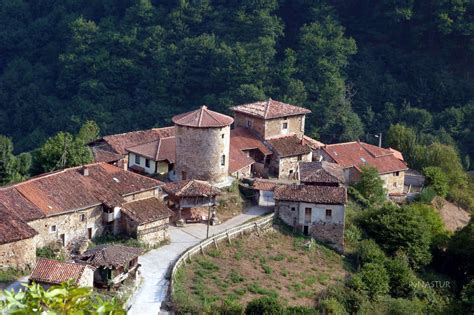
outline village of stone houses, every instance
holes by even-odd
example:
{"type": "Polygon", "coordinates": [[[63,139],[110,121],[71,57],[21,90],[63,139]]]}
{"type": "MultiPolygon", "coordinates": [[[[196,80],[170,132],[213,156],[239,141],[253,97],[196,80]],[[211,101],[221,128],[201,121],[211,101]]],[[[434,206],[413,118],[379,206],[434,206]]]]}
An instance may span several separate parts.
{"type": "MultiPolygon", "coordinates": [[[[308,115],[318,115],[305,108],[269,98],[231,107],[232,117],[203,106],[172,117],[173,126],[103,136],[87,144],[96,160],[92,163],[39,175],[18,183],[0,188],[0,262],[5,271],[22,271],[16,279],[4,284],[5,291],[20,292],[29,284],[36,284],[44,289],[65,284],[91,288],[99,294],[121,301],[122,310],[129,314],[188,313],[207,313],[238,314],[257,297],[275,298],[294,311],[299,307],[324,307],[324,314],[344,314],[330,303],[328,289],[349,279],[360,267],[351,267],[349,259],[377,259],[356,253],[355,241],[363,238],[354,218],[367,204],[371,197],[355,190],[362,183],[370,190],[380,186],[387,209],[397,212],[416,200],[426,184],[424,176],[411,168],[404,160],[404,152],[359,141],[340,143],[323,143],[305,134],[305,120],[308,115]]],[[[469,214],[439,197],[437,209],[445,229],[454,231],[468,224],[469,214]]]]}

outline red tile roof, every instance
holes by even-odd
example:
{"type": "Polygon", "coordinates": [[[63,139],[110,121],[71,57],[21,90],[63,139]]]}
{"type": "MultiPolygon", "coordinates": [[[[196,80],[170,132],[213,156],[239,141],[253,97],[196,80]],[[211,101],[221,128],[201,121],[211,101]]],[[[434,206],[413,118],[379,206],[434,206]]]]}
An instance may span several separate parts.
{"type": "Polygon", "coordinates": [[[123,158],[123,156],[117,153],[115,153],[99,146],[96,146],[91,148],[95,163],[96,162],[104,162],[108,163],[117,161],[123,158]]]}
{"type": "Polygon", "coordinates": [[[38,234],[38,233],[25,222],[18,217],[14,214],[9,211],[5,206],[0,203],[0,244],[10,243],[33,237],[38,234]]]}
{"type": "Polygon", "coordinates": [[[131,152],[155,161],[164,161],[166,160],[170,163],[175,163],[176,155],[176,140],[174,136],[173,137],[161,138],[157,140],[131,147],[127,148],[127,151],[131,152]]]}
{"type": "Polygon", "coordinates": [[[43,217],[87,208],[102,204],[110,206],[119,206],[124,203],[123,197],[131,194],[155,189],[164,183],[154,179],[136,174],[105,163],[98,163],[85,166],[89,172],[88,176],[83,175],[82,167],[75,167],[56,172],[45,174],[0,190],[1,202],[9,211],[25,221],[30,221],[43,217]]]}
{"type": "Polygon", "coordinates": [[[116,245],[104,244],[105,245],[100,245],[89,250],[88,250],[78,257],[78,261],[84,262],[98,268],[101,267],[113,268],[117,268],[123,266],[128,267],[129,262],[133,260],[142,254],[143,250],[139,248],[120,245],[116,245]]]}
{"type": "Polygon", "coordinates": [[[301,115],[311,113],[311,111],[305,108],[296,106],[273,100],[271,98],[265,101],[260,101],[252,103],[235,106],[230,109],[233,111],[246,114],[260,118],[266,119],[270,119],[284,117],[288,116],[301,115]]]}
{"type": "Polygon", "coordinates": [[[262,179],[256,178],[258,179],[255,179],[251,187],[257,190],[268,191],[274,191],[277,186],[282,185],[274,181],[262,179]]]}
{"type": "Polygon", "coordinates": [[[122,208],[123,212],[133,220],[139,224],[144,224],[167,218],[173,215],[173,212],[160,200],[154,197],[130,202],[123,205],[122,208]]]}
{"type": "Polygon", "coordinates": [[[298,172],[300,181],[304,183],[311,183],[342,184],[345,182],[343,170],[343,167],[336,163],[332,163],[324,161],[321,162],[315,161],[311,162],[300,162],[298,172]]]}
{"type": "Polygon", "coordinates": [[[62,262],[54,260],[40,258],[37,263],[32,273],[29,278],[30,281],[51,284],[59,284],[66,281],[70,280],[74,280],[74,283],[78,283],[84,272],[85,268],[91,268],[95,271],[95,268],[91,266],[85,264],[73,263],[62,262]]]}
{"type": "Polygon", "coordinates": [[[268,155],[272,154],[271,150],[269,149],[259,137],[248,128],[239,127],[234,129],[230,131],[230,146],[238,149],[243,151],[246,150],[257,149],[264,155],[268,155]]]}
{"type": "Polygon", "coordinates": [[[389,149],[380,148],[372,145],[360,142],[349,142],[338,144],[326,145],[323,149],[334,161],[345,168],[354,167],[357,169],[364,165],[369,165],[375,167],[379,172],[379,174],[384,174],[408,169],[406,163],[397,158],[389,149]]]}
{"type": "Polygon", "coordinates": [[[245,153],[236,147],[231,146],[229,154],[230,154],[229,161],[229,173],[232,174],[238,171],[255,163],[255,160],[253,159],[245,153]]]}
{"type": "Polygon", "coordinates": [[[301,185],[297,185],[293,185],[279,186],[275,189],[274,194],[274,198],[277,200],[285,201],[304,202],[322,204],[345,204],[347,199],[346,195],[346,191],[344,187],[323,186],[301,185]]]}
{"type": "Polygon", "coordinates": [[[163,184],[162,188],[165,192],[171,195],[178,197],[187,197],[210,196],[208,195],[214,196],[220,194],[220,190],[218,188],[214,187],[207,182],[198,180],[183,180],[185,181],[180,181],[163,184]]]}
{"type": "Polygon", "coordinates": [[[156,140],[162,138],[171,137],[175,135],[175,131],[174,126],[169,126],[171,127],[156,128],[145,130],[136,131],[119,134],[110,135],[102,137],[101,139],[97,140],[89,145],[93,147],[98,145],[101,146],[105,143],[109,145],[112,150],[119,154],[123,155],[127,154],[126,148],[130,147],[156,140]]]}
{"type": "Polygon", "coordinates": [[[288,157],[301,155],[308,154],[312,152],[311,148],[295,135],[291,135],[289,136],[285,136],[271,139],[267,140],[267,141],[276,153],[281,157],[288,157]]]}
{"type": "Polygon", "coordinates": [[[303,138],[303,143],[308,145],[309,146],[313,149],[318,149],[323,146],[324,146],[324,143],[321,142],[311,138],[311,137],[304,135],[303,138]]]}
{"type": "Polygon", "coordinates": [[[208,128],[225,127],[230,125],[234,122],[233,118],[228,116],[208,109],[207,106],[203,106],[196,110],[178,115],[177,115],[172,118],[173,123],[177,125],[192,127],[201,128],[208,128]]]}

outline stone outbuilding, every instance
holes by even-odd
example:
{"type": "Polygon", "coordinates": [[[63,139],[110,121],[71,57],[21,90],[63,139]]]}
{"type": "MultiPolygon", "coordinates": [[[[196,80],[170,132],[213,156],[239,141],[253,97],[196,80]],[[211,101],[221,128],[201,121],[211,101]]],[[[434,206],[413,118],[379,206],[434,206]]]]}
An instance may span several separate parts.
{"type": "Polygon", "coordinates": [[[287,224],[302,232],[306,235],[310,235],[316,239],[329,244],[339,251],[343,252],[344,244],[345,206],[347,199],[345,187],[300,185],[293,184],[294,185],[279,186],[275,188],[274,195],[276,202],[275,211],[280,219],[287,224]]]}
{"type": "Polygon", "coordinates": [[[168,208],[164,202],[156,198],[149,198],[130,202],[123,205],[122,209],[123,215],[123,221],[125,233],[130,236],[134,237],[148,245],[154,246],[163,242],[169,239],[168,226],[169,228],[169,219],[174,213],[168,208]]]}
{"type": "Polygon", "coordinates": [[[297,180],[297,175],[298,163],[302,161],[304,162],[308,162],[312,161],[312,149],[301,139],[295,135],[282,137],[274,138],[267,141],[273,153],[270,165],[270,174],[276,175],[280,180],[297,180]]]}
{"type": "Polygon", "coordinates": [[[253,181],[251,188],[256,191],[256,195],[257,205],[266,207],[275,206],[274,192],[275,188],[280,184],[274,181],[258,178],[253,181]]]}
{"type": "Polygon", "coordinates": [[[404,189],[405,173],[408,169],[407,165],[403,160],[401,153],[395,150],[382,148],[373,145],[358,141],[341,143],[322,146],[315,154],[318,157],[322,157],[324,161],[336,163],[343,167],[344,171],[345,181],[348,185],[355,183],[360,179],[361,167],[367,165],[376,168],[380,176],[384,183],[384,187],[389,194],[399,195],[404,193],[404,189]]]}
{"type": "Polygon", "coordinates": [[[209,110],[205,105],[196,110],[175,116],[171,119],[175,125],[176,147],[176,158],[175,175],[177,180],[181,180],[196,179],[210,182],[215,184],[219,183],[221,184],[229,181],[230,128],[230,125],[235,121],[231,117],[209,110]]]}
{"type": "Polygon", "coordinates": [[[71,281],[79,287],[93,287],[93,284],[95,267],[85,264],[73,263],[41,258],[38,261],[29,278],[29,283],[34,282],[40,284],[44,287],[47,288],[53,285],[58,285],[64,282],[71,281]]]}
{"type": "Polygon", "coordinates": [[[127,278],[136,279],[136,273],[139,267],[138,258],[143,252],[143,250],[139,248],[131,247],[120,245],[109,245],[100,245],[83,253],[83,254],[76,258],[76,263],[84,263],[92,266],[96,268],[94,275],[94,284],[96,287],[107,288],[120,286],[127,278]]]}

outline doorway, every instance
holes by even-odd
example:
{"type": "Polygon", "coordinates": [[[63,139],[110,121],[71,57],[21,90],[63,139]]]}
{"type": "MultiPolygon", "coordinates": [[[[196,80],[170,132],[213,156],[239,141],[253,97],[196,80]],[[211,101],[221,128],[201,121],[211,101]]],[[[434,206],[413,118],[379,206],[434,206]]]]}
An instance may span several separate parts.
{"type": "Polygon", "coordinates": [[[309,234],[309,229],[308,225],[306,225],[303,227],[303,231],[304,235],[308,236],[309,234]]]}
{"type": "Polygon", "coordinates": [[[65,234],[61,234],[59,235],[61,242],[62,246],[65,246],[65,234]]]}
{"type": "Polygon", "coordinates": [[[87,237],[90,241],[92,238],[92,228],[88,228],[87,231],[87,237]]]}

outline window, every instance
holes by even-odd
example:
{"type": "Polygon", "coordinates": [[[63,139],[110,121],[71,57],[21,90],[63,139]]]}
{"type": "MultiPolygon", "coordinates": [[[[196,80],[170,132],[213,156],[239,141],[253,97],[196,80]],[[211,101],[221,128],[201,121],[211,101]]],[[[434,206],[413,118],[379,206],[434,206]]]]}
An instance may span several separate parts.
{"type": "Polygon", "coordinates": [[[57,226],[56,225],[52,225],[51,227],[50,225],[50,232],[56,232],[57,230],[57,226]]]}
{"type": "Polygon", "coordinates": [[[397,182],[394,182],[393,185],[393,187],[397,187],[397,182]]]}
{"type": "Polygon", "coordinates": [[[395,176],[399,176],[400,174],[400,172],[398,171],[393,174],[395,176]]]}
{"type": "Polygon", "coordinates": [[[221,157],[221,166],[225,166],[226,161],[226,157],[227,156],[223,155],[221,157]]]}
{"type": "Polygon", "coordinates": [[[282,129],[285,129],[283,130],[288,129],[288,122],[283,122],[282,127],[282,129]]]}
{"type": "Polygon", "coordinates": [[[150,160],[148,159],[145,160],[145,165],[146,167],[150,167],[150,160]]]}
{"type": "Polygon", "coordinates": [[[291,211],[294,211],[292,212],[296,211],[296,208],[295,207],[291,207],[291,211]]]}
{"type": "Polygon", "coordinates": [[[79,216],[79,220],[82,222],[86,221],[85,220],[85,214],[80,214],[79,216]]]}
{"type": "Polygon", "coordinates": [[[330,209],[326,209],[325,212],[326,217],[332,217],[332,210],[330,209]]]}
{"type": "Polygon", "coordinates": [[[301,161],[302,159],[302,155],[298,155],[297,158],[298,161],[301,161]]]}
{"type": "Polygon", "coordinates": [[[312,212],[312,208],[307,207],[309,208],[305,208],[305,223],[311,223],[312,212]]]}
{"type": "Polygon", "coordinates": [[[293,170],[289,170],[289,173],[290,175],[293,174],[294,171],[293,170]]]}
{"type": "Polygon", "coordinates": [[[252,127],[252,123],[251,120],[247,120],[247,127],[250,128],[252,127]]]}
{"type": "Polygon", "coordinates": [[[226,138],[225,137],[225,134],[224,133],[221,135],[222,139],[226,138]]]}
{"type": "Polygon", "coordinates": [[[135,164],[140,164],[140,156],[136,155],[135,156],[135,164]]]}

